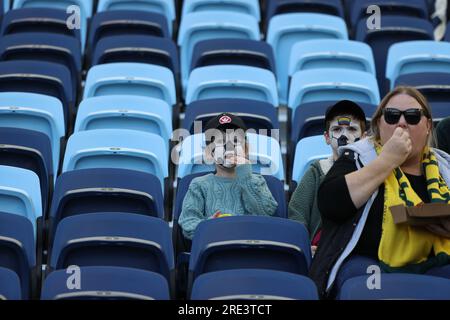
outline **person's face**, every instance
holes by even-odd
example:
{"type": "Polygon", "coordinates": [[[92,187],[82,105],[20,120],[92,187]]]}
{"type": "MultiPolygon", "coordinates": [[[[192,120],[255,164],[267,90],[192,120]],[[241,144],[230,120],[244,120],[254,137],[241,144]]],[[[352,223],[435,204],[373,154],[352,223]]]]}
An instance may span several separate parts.
{"type": "MultiPolygon", "coordinates": [[[[382,145],[388,141],[397,127],[403,128],[409,132],[412,144],[412,151],[409,158],[420,155],[422,153],[423,149],[427,143],[429,133],[431,129],[431,120],[422,114],[420,117],[420,121],[416,124],[412,124],[407,122],[403,113],[397,123],[389,124],[391,123],[386,122],[384,114],[381,116],[378,122],[381,143],[382,145]]],[[[392,97],[384,108],[396,109],[403,111],[410,109],[419,109],[425,111],[416,99],[406,94],[399,94],[392,97]]]]}
{"type": "Polygon", "coordinates": [[[364,134],[361,127],[360,121],[351,115],[339,115],[331,120],[329,130],[324,134],[326,141],[326,143],[332,147],[334,154],[337,154],[338,147],[344,145],[352,143],[362,138],[364,134]]]}
{"type": "Polygon", "coordinates": [[[212,151],[212,155],[216,164],[230,169],[235,167],[237,163],[230,162],[231,157],[240,157],[245,158],[246,154],[245,141],[245,133],[241,130],[226,129],[226,132],[222,132],[222,134],[218,136],[214,142],[213,150],[212,151]]]}

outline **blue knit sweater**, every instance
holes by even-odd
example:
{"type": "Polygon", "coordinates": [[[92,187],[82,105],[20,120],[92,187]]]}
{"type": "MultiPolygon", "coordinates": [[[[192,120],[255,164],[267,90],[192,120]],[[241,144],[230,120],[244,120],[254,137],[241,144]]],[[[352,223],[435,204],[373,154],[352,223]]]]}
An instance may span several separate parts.
{"type": "Polygon", "coordinates": [[[265,180],[261,175],[252,173],[250,164],[236,166],[236,178],[230,178],[220,177],[213,174],[209,174],[193,179],[190,185],[183,202],[179,223],[186,238],[192,239],[195,231],[199,223],[210,218],[216,213],[238,215],[273,215],[278,205],[276,201],[273,197],[267,185],[265,180]]]}

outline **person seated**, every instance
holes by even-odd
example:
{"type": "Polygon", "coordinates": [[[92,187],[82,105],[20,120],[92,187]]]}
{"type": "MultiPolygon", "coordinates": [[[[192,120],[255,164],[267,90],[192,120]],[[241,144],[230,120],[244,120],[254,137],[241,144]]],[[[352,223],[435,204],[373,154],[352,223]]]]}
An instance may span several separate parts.
{"type": "Polygon", "coordinates": [[[325,116],[325,128],[324,137],[327,144],[331,146],[332,154],[329,158],[314,161],[306,172],[292,195],[289,205],[289,218],[303,223],[309,232],[311,240],[311,246],[313,255],[320,240],[321,228],[321,219],[317,201],[317,195],[320,184],[331,167],[338,157],[337,148],[357,141],[365,136],[366,120],[365,114],[359,105],[354,102],[346,100],[342,100],[331,106],[327,110],[325,116]]]}
{"type": "Polygon", "coordinates": [[[450,278],[450,239],[435,232],[437,228],[431,224],[428,228],[394,223],[390,208],[397,205],[416,206],[426,203],[450,203],[450,156],[441,150],[430,148],[431,139],[433,134],[433,125],[430,107],[422,94],[412,87],[397,87],[384,97],[372,118],[370,136],[338,150],[340,156],[328,173],[318,189],[318,205],[322,219],[322,233],[320,242],[310,269],[310,275],[317,285],[322,298],[332,298],[337,294],[345,281],[350,278],[365,275],[369,276],[375,265],[381,272],[397,272],[420,273],[450,278]]]}
{"type": "Polygon", "coordinates": [[[205,151],[206,159],[214,159],[216,172],[193,179],[183,201],[181,214],[178,222],[185,238],[192,240],[199,223],[208,219],[220,218],[232,215],[261,215],[272,216],[276,211],[278,204],[271,193],[263,176],[252,173],[252,166],[248,158],[249,147],[245,137],[246,126],[241,118],[229,113],[223,113],[207,122],[206,127],[207,144],[205,151]],[[207,138],[212,131],[210,142],[207,138]]]}

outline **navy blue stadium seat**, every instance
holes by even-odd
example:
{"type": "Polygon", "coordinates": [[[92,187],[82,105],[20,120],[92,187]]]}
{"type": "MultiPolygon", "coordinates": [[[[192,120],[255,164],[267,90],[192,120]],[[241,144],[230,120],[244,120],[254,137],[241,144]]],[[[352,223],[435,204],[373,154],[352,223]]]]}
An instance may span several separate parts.
{"type": "Polygon", "coordinates": [[[81,267],[90,266],[111,266],[135,268],[155,272],[161,274],[170,282],[174,268],[173,249],[169,225],[161,219],[142,215],[116,212],[106,213],[91,213],[67,217],[59,223],[52,246],[49,264],[51,270],[64,269],[71,265],[76,265],[81,267]]]}
{"type": "Polygon", "coordinates": [[[374,288],[372,289],[368,287],[368,276],[362,276],[351,278],[344,282],[339,294],[338,299],[343,300],[431,300],[450,300],[450,280],[443,278],[425,275],[413,274],[389,273],[380,273],[380,288],[374,288]]]}
{"type": "Polygon", "coordinates": [[[170,36],[166,19],[163,15],[157,13],[131,10],[124,10],[116,11],[109,11],[99,12],[93,16],[91,23],[90,32],[88,42],[88,47],[93,51],[98,41],[103,37],[119,35],[146,35],[171,38],[170,36]]]}
{"type": "Polygon", "coordinates": [[[380,8],[382,15],[382,24],[384,23],[383,18],[392,15],[398,16],[413,17],[428,19],[429,15],[428,10],[428,6],[425,0],[357,0],[359,1],[351,0],[346,0],[347,5],[351,8],[350,17],[350,24],[353,28],[362,18],[365,22],[369,14],[365,12],[370,5],[376,5],[380,8]]]}
{"type": "Polygon", "coordinates": [[[66,22],[68,17],[65,10],[41,8],[22,8],[8,11],[3,17],[0,35],[30,32],[39,32],[60,34],[75,37],[81,43],[81,34],[79,29],[68,29],[66,22]]]}
{"type": "Polygon", "coordinates": [[[197,228],[192,243],[192,247],[189,264],[189,273],[188,288],[191,288],[192,283],[199,275],[210,272],[233,269],[268,269],[294,273],[303,275],[307,275],[311,260],[309,236],[307,231],[303,224],[286,219],[262,216],[234,216],[202,221],[197,228]]]}
{"type": "Polygon", "coordinates": [[[0,61],[19,60],[36,60],[57,63],[68,67],[71,72],[73,84],[78,84],[81,70],[81,48],[78,40],[70,36],[50,33],[31,32],[25,33],[6,35],[1,38],[0,45],[0,61]]]}
{"type": "Polygon", "coordinates": [[[49,138],[44,134],[40,132],[25,129],[0,127],[0,165],[12,166],[30,170],[36,173],[39,178],[41,191],[43,212],[46,212],[49,197],[53,188],[53,177],[52,152],[49,138]]]}
{"type": "Polygon", "coordinates": [[[263,68],[276,73],[274,55],[271,47],[267,42],[245,39],[212,39],[198,42],[195,46],[193,51],[190,69],[190,71],[196,68],[205,66],[225,64],[236,65],[243,65],[263,68]]]}
{"type": "Polygon", "coordinates": [[[64,111],[66,126],[74,112],[74,100],[76,87],[72,84],[70,71],[66,66],[54,63],[39,61],[23,60],[21,61],[8,61],[0,62],[0,92],[28,92],[42,94],[58,98],[62,103],[64,107],[64,111]]]}
{"type": "Polygon", "coordinates": [[[60,220],[71,216],[95,212],[125,212],[158,217],[164,220],[164,201],[160,185],[158,178],[151,174],[138,171],[122,169],[97,168],[95,169],[82,169],[66,172],[59,176],[56,182],[54,195],[49,216],[51,226],[49,228],[50,235],[52,236],[60,220]]]}
{"type": "Polygon", "coordinates": [[[450,21],[447,25],[446,29],[445,38],[444,36],[444,41],[450,42],[450,21]]]}
{"type": "Polygon", "coordinates": [[[169,300],[170,296],[169,287],[166,279],[159,274],[152,272],[130,268],[118,267],[93,266],[79,268],[82,275],[82,288],[78,290],[67,289],[67,274],[66,270],[55,271],[49,274],[45,280],[42,290],[41,299],[44,300],[169,300]]]}
{"type": "Polygon", "coordinates": [[[193,300],[293,300],[318,300],[317,288],[312,280],[304,276],[291,273],[272,270],[252,269],[237,269],[235,270],[230,270],[211,272],[200,275],[194,282],[190,299],[193,300]]]}
{"type": "Polygon", "coordinates": [[[104,37],[99,40],[93,53],[92,65],[117,62],[132,62],[153,64],[165,67],[171,70],[175,76],[179,74],[178,52],[175,43],[168,38],[162,38],[153,36],[141,35],[119,35],[104,37]]]}
{"type": "Polygon", "coordinates": [[[413,86],[426,96],[428,102],[433,103],[438,102],[449,103],[450,99],[450,89],[449,85],[450,81],[450,73],[443,73],[434,72],[430,73],[423,73],[407,74],[397,77],[395,84],[395,86],[402,85],[406,85],[413,86]]]}
{"type": "Polygon", "coordinates": [[[368,29],[364,18],[358,23],[356,33],[356,40],[365,42],[370,45],[373,50],[380,92],[383,96],[388,89],[387,82],[385,78],[386,62],[389,48],[392,44],[403,41],[422,40],[434,40],[432,23],[427,20],[415,17],[393,16],[383,16],[381,27],[380,29],[368,29]]]}
{"type": "MultiPolygon", "coordinates": [[[[176,248],[176,252],[181,252],[190,251],[191,243],[184,237],[181,229],[178,223],[178,220],[182,210],[182,204],[190,184],[194,178],[208,174],[208,172],[203,172],[201,173],[195,173],[178,180],[176,197],[173,206],[173,242],[176,248]]],[[[287,212],[286,201],[283,183],[275,177],[263,175],[270,190],[274,198],[278,202],[278,207],[274,215],[274,216],[282,218],[287,218],[287,212]]]]}
{"type": "Polygon", "coordinates": [[[17,274],[11,270],[6,268],[0,267],[0,300],[21,300],[22,296],[21,295],[21,289],[20,280],[17,274]]]}
{"type": "Polygon", "coordinates": [[[186,106],[185,115],[183,122],[182,128],[188,130],[193,134],[195,129],[194,125],[194,121],[198,121],[202,123],[202,132],[204,132],[205,126],[208,120],[217,115],[224,112],[230,112],[242,118],[248,129],[263,130],[279,129],[280,127],[276,110],[271,104],[261,101],[246,99],[230,99],[208,99],[195,101],[186,106]]]}
{"type": "Polygon", "coordinates": [[[443,102],[431,102],[430,104],[432,111],[433,123],[434,121],[435,126],[442,120],[447,117],[450,117],[450,103],[448,99],[447,101],[443,102]]]}
{"type": "MultiPolygon", "coordinates": [[[[325,114],[327,109],[338,101],[321,101],[319,102],[314,102],[302,104],[297,108],[293,117],[291,135],[290,139],[291,143],[295,145],[301,138],[317,135],[322,135],[325,130],[325,114]]],[[[360,107],[364,110],[368,121],[370,120],[377,106],[373,104],[357,102],[360,107]]]]}
{"type": "Polygon", "coordinates": [[[319,13],[333,15],[338,16],[344,18],[344,11],[340,0],[317,0],[313,1],[309,0],[266,0],[266,19],[267,23],[274,15],[289,13],[319,13]]]}
{"type": "Polygon", "coordinates": [[[33,274],[33,270],[36,264],[36,247],[33,229],[32,225],[28,219],[15,214],[0,212],[0,267],[8,269],[16,273],[20,280],[20,291],[22,299],[28,299],[31,293],[33,274]]]}

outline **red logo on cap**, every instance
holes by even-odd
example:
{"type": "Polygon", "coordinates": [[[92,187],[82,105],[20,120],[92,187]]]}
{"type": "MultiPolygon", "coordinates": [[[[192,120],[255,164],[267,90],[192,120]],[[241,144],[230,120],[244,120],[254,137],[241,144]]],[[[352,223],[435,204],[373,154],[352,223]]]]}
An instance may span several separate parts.
{"type": "Polygon", "coordinates": [[[231,123],[232,119],[229,116],[225,115],[223,116],[219,119],[219,123],[222,124],[231,123]]]}

